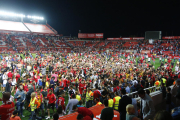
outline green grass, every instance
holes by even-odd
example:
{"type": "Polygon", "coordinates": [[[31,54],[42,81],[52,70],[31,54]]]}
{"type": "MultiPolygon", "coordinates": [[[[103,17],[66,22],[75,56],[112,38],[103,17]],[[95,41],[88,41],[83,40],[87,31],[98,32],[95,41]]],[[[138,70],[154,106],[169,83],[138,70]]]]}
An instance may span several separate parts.
{"type": "MultiPolygon", "coordinates": [[[[25,118],[21,118],[22,120],[28,120],[29,119],[29,115],[31,114],[29,111],[25,110],[23,112],[24,115],[25,115],[25,118]]],[[[155,69],[157,69],[160,66],[159,59],[157,58],[155,59],[155,69]]],[[[68,102],[68,94],[66,94],[66,96],[65,96],[65,105],[67,105],[68,102]]],[[[52,110],[50,110],[51,116],[54,114],[52,110]]],[[[0,93],[0,98],[2,98],[2,93],[0,93]]],[[[24,58],[24,55],[22,54],[21,55],[24,58]]],[[[35,54],[33,54],[33,57],[35,57],[35,54]]],[[[136,58],[136,62],[138,60],[138,58],[136,58]]],[[[173,71],[174,71],[175,67],[173,68],[173,71]]],[[[0,105],[2,104],[2,102],[0,102],[0,105]]],[[[150,62],[153,64],[153,61],[150,62]]],[[[45,116],[47,116],[46,114],[45,116]]],[[[177,61],[177,60],[176,60],[177,61]]],[[[176,63],[176,62],[175,62],[176,63]]],[[[175,66],[175,65],[174,65],[175,66]]]]}

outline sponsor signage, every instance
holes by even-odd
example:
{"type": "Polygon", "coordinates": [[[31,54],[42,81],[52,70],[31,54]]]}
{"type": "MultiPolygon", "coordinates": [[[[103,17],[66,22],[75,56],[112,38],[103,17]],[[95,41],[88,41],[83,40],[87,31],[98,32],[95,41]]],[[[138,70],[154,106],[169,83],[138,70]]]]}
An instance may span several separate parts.
{"type": "Polygon", "coordinates": [[[78,38],[103,38],[103,35],[105,34],[101,33],[78,33],[78,38]]]}
{"type": "Polygon", "coordinates": [[[145,38],[143,37],[125,37],[121,38],[107,38],[107,40],[143,40],[145,38]]]}

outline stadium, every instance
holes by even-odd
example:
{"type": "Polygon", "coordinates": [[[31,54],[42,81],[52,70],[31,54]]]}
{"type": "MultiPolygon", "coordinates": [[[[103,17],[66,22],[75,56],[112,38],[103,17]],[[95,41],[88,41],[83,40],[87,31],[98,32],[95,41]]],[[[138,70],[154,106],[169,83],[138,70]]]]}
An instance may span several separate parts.
{"type": "Polygon", "coordinates": [[[140,36],[130,37],[121,36],[119,37],[115,36],[105,38],[105,33],[82,33],[80,29],[76,37],[64,36],[52,27],[47,22],[43,17],[18,14],[11,12],[0,11],[0,50],[1,64],[0,83],[1,87],[0,100],[0,116],[2,120],[19,118],[22,120],[26,120],[30,119],[35,120],[49,119],[58,120],[107,120],[106,116],[110,120],[127,120],[127,116],[133,115],[134,119],[152,120],[158,115],[167,115],[168,120],[179,120],[178,111],[180,104],[180,93],[179,89],[180,81],[179,65],[180,59],[179,45],[180,36],[162,36],[162,31],[144,31],[144,35],[140,36]],[[128,114],[130,109],[134,110],[133,114],[128,114]],[[111,112],[103,113],[107,108],[111,112]],[[171,110],[173,111],[171,115],[171,110]]]}

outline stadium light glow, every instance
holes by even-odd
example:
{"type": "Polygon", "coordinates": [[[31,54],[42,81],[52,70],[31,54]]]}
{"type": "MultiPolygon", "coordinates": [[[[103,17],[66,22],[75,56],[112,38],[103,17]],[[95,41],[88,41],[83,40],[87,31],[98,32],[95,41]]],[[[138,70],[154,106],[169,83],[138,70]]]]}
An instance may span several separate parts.
{"type": "Polygon", "coordinates": [[[0,11],[0,15],[5,16],[17,17],[26,18],[24,17],[31,19],[44,20],[44,18],[42,17],[36,16],[32,16],[28,15],[26,16],[22,14],[18,14],[11,12],[0,11]]]}
{"type": "Polygon", "coordinates": [[[44,18],[43,17],[33,16],[28,15],[27,18],[37,19],[40,20],[44,20],[44,18]]]}
{"type": "Polygon", "coordinates": [[[10,12],[0,11],[0,15],[7,16],[20,17],[24,17],[26,16],[22,14],[18,14],[10,12]]]}

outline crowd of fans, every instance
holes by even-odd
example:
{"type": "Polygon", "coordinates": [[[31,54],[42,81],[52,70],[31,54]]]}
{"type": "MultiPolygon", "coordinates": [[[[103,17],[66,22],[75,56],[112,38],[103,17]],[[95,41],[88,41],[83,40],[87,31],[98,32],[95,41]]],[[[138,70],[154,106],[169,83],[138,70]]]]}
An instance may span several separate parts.
{"type": "MultiPolygon", "coordinates": [[[[141,119],[146,120],[152,119],[161,120],[165,115],[168,120],[175,119],[179,119],[180,93],[179,84],[180,86],[179,60],[173,59],[172,60],[165,56],[160,57],[159,61],[155,60],[157,54],[162,55],[164,51],[172,51],[172,55],[179,55],[179,44],[177,40],[169,41],[162,41],[158,40],[153,43],[153,47],[146,47],[150,43],[145,40],[143,41],[139,40],[136,45],[124,47],[125,41],[115,43],[106,41],[103,46],[86,47],[86,41],[79,45],[74,42],[75,46],[63,39],[62,42],[71,47],[74,52],[68,53],[64,52],[60,53],[60,52],[45,54],[41,52],[37,53],[35,57],[29,52],[29,48],[26,46],[26,52],[21,51],[18,47],[22,45],[21,41],[19,44],[12,40],[13,35],[6,35],[5,43],[12,46],[13,50],[23,54],[23,57],[19,54],[8,54],[1,55],[0,68],[0,83],[3,96],[0,100],[4,102],[0,109],[1,120],[8,119],[17,120],[28,116],[23,115],[25,109],[31,113],[28,117],[33,120],[38,119],[44,119],[46,114],[46,119],[50,119],[53,115],[53,119],[56,120],[63,116],[74,112],[78,112],[77,120],[92,120],[94,117],[93,112],[88,109],[93,106],[104,104],[105,108],[101,111],[101,115],[100,119],[105,120],[112,120],[114,116],[113,110],[119,111],[121,120],[137,120],[141,119]],[[166,102],[166,111],[158,112],[156,116],[152,98],[149,93],[154,91],[144,91],[143,88],[147,88],[155,86],[157,90],[160,90],[166,102]],[[135,54],[133,53],[123,54],[115,51],[125,50],[129,50],[127,49],[135,50],[139,53],[143,50],[150,50],[153,55],[150,59],[147,54],[135,54]],[[175,106],[171,99],[174,95],[171,95],[171,85],[175,86],[172,88],[178,88],[175,106]],[[137,101],[133,97],[125,95],[137,91],[141,101],[137,101]],[[111,44],[109,52],[104,51],[107,45],[111,44]],[[8,108],[10,113],[3,112],[1,112],[8,108]],[[161,66],[156,67],[157,63],[161,66]],[[168,45],[162,46],[163,43],[168,45]],[[171,70],[175,67],[175,71],[171,70]],[[80,46],[81,52],[78,49],[80,46]],[[104,52],[98,52],[102,50],[104,52]],[[14,111],[14,106],[16,106],[14,111]],[[171,114],[172,107],[173,109],[171,114]]],[[[40,49],[40,44],[38,44],[38,39],[33,39],[39,36],[22,36],[25,43],[30,42],[38,52],[40,49]]],[[[50,37],[46,37],[47,43],[51,47],[56,48],[55,38],[50,37]]],[[[48,50],[48,45],[43,46],[48,50]]],[[[94,40],[91,44],[95,44],[94,40]]]]}
{"type": "MultiPolygon", "coordinates": [[[[172,106],[170,90],[169,86],[175,84],[174,87],[178,87],[180,75],[179,74],[179,61],[171,60],[169,61],[165,56],[163,62],[160,58],[157,62],[161,64],[156,70],[155,67],[156,63],[152,64],[150,63],[155,59],[156,55],[149,59],[144,55],[139,56],[139,58],[136,62],[136,57],[133,53],[123,57],[122,54],[116,54],[112,52],[99,54],[98,52],[85,52],[83,53],[62,53],[36,54],[35,58],[30,54],[24,54],[24,58],[19,55],[1,55],[1,72],[0,76],[1,90],[3,93],[3,105],[12,103],[11,107],[15,105],[17,112],[12,109],[13,115],[11,116],[8,114],[1,114],[1,118],[12,118],[18,115],[22,118],[25,117],[23,113],[25,109],[31,111],[30,119],[39,119],[43,118],[47,115],[46,119],[50,119],[52,114],[51,109],[53,110],[55,120],[67,114],[70,114],[74,112],[80,113],[77,117],[78,120],[91,120],[94,116],[92,112],[87,108],[97,105],[105,104],[105,108],[101,112],[101,120],[111,120],[114,116],[113,110],[119,111],[121,120],[143,119],[145,120],[152,119],[155,114],[155,110],[152,99],[148,93],[152,91],[145,91],[142,89],[155,86],[163,92],[163,98],[166,98],[167,112],[170,112],[172,106]],[[138,94],[141,99],[140,103],[126,94],[130,93],[138,90],[138,94]],[[174,72],[172,69],[174,64],[176,67],[174,72]],[[64,96],[68,95],[68,97],[64,96]]],[[[178,91],[176,104],[179,105],[180,97],[180,91],[178,91]]],[[[178,107],[173,111],[177,111],[178,107]]]]}

